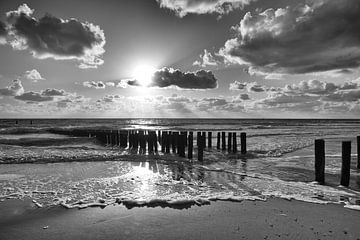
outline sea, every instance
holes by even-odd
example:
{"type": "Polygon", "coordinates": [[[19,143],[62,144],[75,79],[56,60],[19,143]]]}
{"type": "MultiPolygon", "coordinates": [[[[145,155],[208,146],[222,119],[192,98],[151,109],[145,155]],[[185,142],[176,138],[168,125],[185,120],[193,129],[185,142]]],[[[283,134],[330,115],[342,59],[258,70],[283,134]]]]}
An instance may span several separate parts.
{"type": "Polygon", "coordinates": [[[360,171],[357,167],[357,146],[356,137],[360,135],[360,120],[302,119],[140,119],[0,119],[0,204],[10,199],[31,199],[35,205],[42,208],[60,205],[69,208],[104,207],[111,204],[123,204],[127,207],[168,207],[181,209],[197,205],[211,204],[212,201],[242,201],[246,200],[263,201],[273,197],[324,204],[332,203],[356,210],[360,210],[360,171]],[[181,158],[175,153],[167,154],[163,152],[139,154],[126,148],[105,145],[92,136],[79,137],[51,133],[55,130],[73,130],[76,129],[104,130],[108,129],[129,130],[194,131],[194,142],[198,131],[212,132],[212,148],[204,148],[204,161],[198,161],[196,144],[194,144],[194,159],[181,158]],[[247,154],[229,152],[216,149],[217,132],[231,132],[247,132],[247,154]],[[314,181],[314,139],[324,139],[326,156],[325,171],[325,184],[321,185],[314,181]],[[341,149],[342,141],[352,141],[350,180],[349,187],[340,186],[340,177],[342,156],[341,149]]]}

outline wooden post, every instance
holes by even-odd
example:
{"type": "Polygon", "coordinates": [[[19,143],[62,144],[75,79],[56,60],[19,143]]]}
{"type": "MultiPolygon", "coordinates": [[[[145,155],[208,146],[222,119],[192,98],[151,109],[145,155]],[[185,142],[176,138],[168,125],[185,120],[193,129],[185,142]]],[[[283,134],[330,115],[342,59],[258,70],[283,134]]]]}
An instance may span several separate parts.
{"type": "Polygon", "coordinates": [[[228,152],[231,152],[232,148],[232,134],[230,131],[228,134],[228,152]]]}
{"type": "Polygon", "coordinates": [[[203,159],[203,147],[204,149],[203,142],[203,138],[201,135],[200,138],[198,149],[198,161],[201,161],[202,163],[203,159]]]}
{"type": "Polygon", "coordinates": [[[201,132],[197,132],[197,146],[200,146],[201,136],[201,132]]]}
{"type": "Polygon", "coordinates": [[[203,148],[206,148],[206,132],[202,132],[202,144],[203,148]]]}
{"type": "Polygon", "coordinates": [[[349,186],[350,178],[350,173],[351,155],[351,141],[345,141],[343,142],[342,143],[342,157],[341,176],[341,185],[347,187],[349,186]]]}
{"type": "Polygon", "coordinates": [[[316,139],[315,142],[315,181],[319,182],[319,184],[324,184],[325,182],[325,143],[323,139],[316,139]]]}
{"type": "Polygon", "coordinates": [[[360,136],[357,136],[357,169],[360,169],[360,136]]]}
{"type": "Polygon", "coordinates": [[[184,132],[182,132],[179,136],[178,153],[180,157],[185,157],[185,146],[186,136],[184,132]]]}
{"type": "Polygon", "coordinates": [[[225,132],[222,132],[222,150],[226,150],[226,137],[225,132]]]}
{"type": "Polygon", "coordinates": [[[170,134],[172,133],[167,131],[165,137],[166,141],[165,139],[165,151],[166,153],[170,153],[170,134]]]}
{"type": "Polygon", "coordinates": [[[148,142],[148,151],[149,153],[153,153],[154,149],[153,146],[154,148],[154,143],[153,143],[154,141],[153,137],[153,133],[152,131],[148,131],[148,136],[147,134],[148,142]]]}
{"type": "Polygon", "coordinates": [[[193,157],[193,132],[189,132],[188,141],[188,159],[192,159],[193,157]]]}
{"type": "Polygon", "coordinates": [[[212,148],[212,132],[208,132],[208,148],[212,148]]]}
{"type": "MultiPolygon", "coordinates": [[[[158,138],[160,138],[160,135],[158,136],[157,135],[155,130],[153,133],[153,139],[154,149],[155,153],[158,153],[158,138]]],[[[159,130],[158,133],[161,134],[159,130]]]]}
{"type": "Polygon", "coordinates": [[[219,131],[217,134],[217,149],[220,149],[220,140],[221,136],[219,135],[221,135],[219,131]]]}
{"type": "Polygon", "coordinates": [[[178,143],[178,139],[179,133],[177,132],[173,132],[172,137],[172,151],[173,153],[177,153],[178,143]]]}
{"type": "Polygon", "coordinates": [[[233,142],[233,153],[236,153],[237,151],[237,139],[236,132],[233,132],[232,136],[233,142]]]}
{"type": "Polygon", "coordinates": [[[241,154],[245,154],[247,153],[246,138],[246,134],[247,133],[243,132],[240,134],[241,142],[241,154]]]}
{"type": "Polygon", "coordinates": [[[161,139],[161,152],[164,153],[165,151],[165,143],[166,133],[167,132],[163,131],[160,133],[162,134],[161,139]]]}

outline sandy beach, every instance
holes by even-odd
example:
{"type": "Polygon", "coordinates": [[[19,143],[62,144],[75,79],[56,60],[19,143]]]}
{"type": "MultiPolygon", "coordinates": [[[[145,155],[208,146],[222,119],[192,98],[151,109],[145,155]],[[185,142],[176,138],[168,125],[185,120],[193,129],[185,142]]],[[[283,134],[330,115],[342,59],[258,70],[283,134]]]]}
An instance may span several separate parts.
{"type": "Polygon", "coordinates": [[[67,209],[60,207],[38,208],[29,200],[24,201],[18,200],[8,200],[0,204],[0,211],[2,216],[0,220],[0,239],[4,240],[11,239],[360,239],[360,231],[358,223],[360,222],[360,211],[347,209],[337,204],[320,205],[292,200],[292,201],[272,198],[264,202],[260,201],[227,202],[221,201],[214,202],[206,206],[194,206],[188,209],[179,210],[168,208],[147,208],[149,207],[127,209],[122,205],[112,205],[105,208],[67,209]]]}

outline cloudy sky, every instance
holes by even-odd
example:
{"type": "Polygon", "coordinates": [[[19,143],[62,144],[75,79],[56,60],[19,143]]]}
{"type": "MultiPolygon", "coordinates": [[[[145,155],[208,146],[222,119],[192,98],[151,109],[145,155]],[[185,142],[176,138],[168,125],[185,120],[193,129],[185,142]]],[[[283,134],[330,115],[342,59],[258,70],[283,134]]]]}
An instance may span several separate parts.
{"type": "Polygon", "coordinates": [[[117,117],[122,118],[143,117],[284,118],[358,118],[360,113],[360,0],[108,0],[104,1],[96,0],[0,0],[0,117],[117,117]]]}

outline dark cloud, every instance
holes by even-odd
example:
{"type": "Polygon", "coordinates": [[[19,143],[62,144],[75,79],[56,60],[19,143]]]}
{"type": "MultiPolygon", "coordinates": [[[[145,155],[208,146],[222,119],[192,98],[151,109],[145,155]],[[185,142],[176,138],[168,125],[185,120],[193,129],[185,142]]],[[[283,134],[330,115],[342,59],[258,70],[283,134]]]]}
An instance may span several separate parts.
{"type": "Polygon", "coordinates": [[[51,96],[45,96],[38,92],[37,92],[29,91],[31,92],[26,92],[20,95],[16,96],[15,95],[15,99],[22,100],[20,101],[33,102],[39,102],[52,101],[54,98],[51,96]]]}
{"type": "Polygon", "coordinates": [[[170,9],[174,11],[179,17],[183,17],[189,13],[196,14],[206,14],[210,13],[225,14],[237,8],[241,8],[246,5],[255,0],[157,0],[161,7],[170,9]]]}
{"type": "Polygon", "coordinates": [[[5,88],[0,89],[0,96],[16,96],[20,95],[24,93],[24,89],[20,80],[13,80],[12,84],[5,88]]]}
{"type": "Polygon", "coordinates": [[[44,89],[46,90],[41,91],[41,95],[44,96],[65,96],[66,94],[67,93],[63,90],[53,89],[44,89]]]}
{"type": "Polygon", "coordinates": [[[232,27],[236,34],[235,38],[228,40],[220,51],[227,61],[235,63],[246,64],[250,65],[250,72],[257,73],[305,73],[356,68],[360,65],[360,16],[359,12],[360,6],[360,0],[344,0],[340,1],[328,0],[310,0],[308,5],[298,5],[281,9],[269,9],[260,13],[246,13],[239,25],[232,27]]]}
{"type": "Polygon", "coordinates": [[[0,38],[3,37],[5,37],[7,33],[6,29],[6,25],[1,21],[0,22],[0,38]]]}
{"type": "Polygon", "coordinates": [[[96,82],[94,81],[85,81],[87,82],[83,82],[83,86],[90,88],[100,89],[104,89],[106,85],[101,81],[96,82]]]}
{"type": "MultiPolygon", "coordinates": [[[[184,73],[179,70],[175,70],[171,68],[163,68],[156,71],[153,75],[151,81],[146,87],[155,87],[164,88],[174,86],[183,89],[212,89],[217,88],[218,84],[217,85],[217,80],[211,71],[201,70],[194,72],[186,72],[184,73]]],[[[141,86],[141,83],[135,79],[127,79],[118,84],[118,86],[126,87],[126,85],[133,86],[141,86]]]]}
{"type": "Polygon", "coordinates": [[[250,98],[248,94],[240,94],[239,97],[239,99],[244,100],[250,100],[250,98]]]}
{"type": "Polygon", "coordinates": [[[80,63],[79,68],[95,68],[99,65],[103,64],[101,57],[104,52],[105,38],[103,31],[97,26],[91,23],[85,22],[81,22],[76,19],[65,20],[52,16],[48,14],[38,20],[32,16],[34,10],[30,9],[26,4],[22,4],[16,11],[11,11],[6,14],[9,25],[9,33],[8,42],[14,49],[21,50],[27,49],[32,53],[34,57],[42,59],[48,58],[59,59],[77,59],[80,63]]]}

